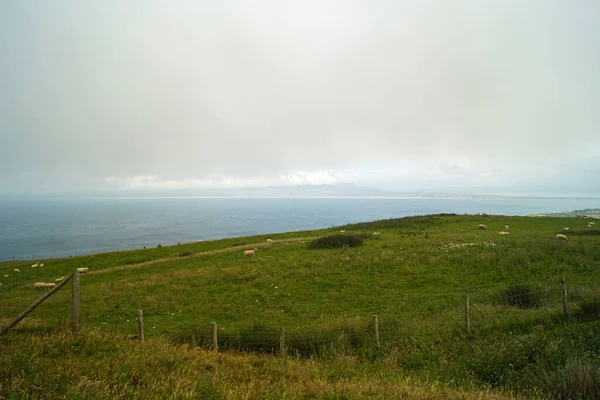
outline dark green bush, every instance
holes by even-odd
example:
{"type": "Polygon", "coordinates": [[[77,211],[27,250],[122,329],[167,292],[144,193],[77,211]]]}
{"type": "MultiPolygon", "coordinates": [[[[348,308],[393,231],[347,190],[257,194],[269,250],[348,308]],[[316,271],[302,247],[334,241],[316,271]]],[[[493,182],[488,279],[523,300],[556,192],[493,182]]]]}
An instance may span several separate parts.
{"type": "Polygon", "coordinates": [[[579,304],[580,302],[581,312],[586,316],[593,316],[595,317],[600,316],[600,294],[595,294],[585,298],[580,299],[579,304]]]}
{"type": "Polygon", "coordinates": [[[500,293],[499,300],[500,304],[507,304],[515,307],[524,308],[536,308],[540,303],[540,292],[533,289],[530,285],[522,283],[518,283],[509,286],[500,293]]]}
{"type": "Polygon", "coordinates": [[[363,241],[363,235],[359,234],[335,234],[337,235],[326,236],[316,239],[309,243],[309,248],[316,248],[329,249],[333,248],[356,247],[362,245],[363,241]]]}
{"type": "Polygon", "coordinates": [[[600,236],[600,229],[585,229],[587,230],[583,230],[575,231],[576,230],[566,232],[564,231],[557,231],[557,233],[565,234],[569,236],[600,236]]]}

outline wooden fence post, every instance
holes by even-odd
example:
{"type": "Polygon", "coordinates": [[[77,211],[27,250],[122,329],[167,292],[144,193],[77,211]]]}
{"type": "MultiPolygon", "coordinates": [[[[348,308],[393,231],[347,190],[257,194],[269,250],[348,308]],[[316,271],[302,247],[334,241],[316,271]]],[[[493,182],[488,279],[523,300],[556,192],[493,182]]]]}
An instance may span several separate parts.
{"type": "Polygon", "coordinates": [[[465,307],[465,327],[467,335],[471,335],[470,313],[470,308],[469,297],[467,294],[466,298],[465,307]]]}
{"type": "Polygon", "coordinates": [[[144,336],[143,317],[143,310],[138,308],[137,313],[138,333],[138,338],[141,343],[144,343],[144,336]]]}
{"type": "Polygon", "coordinates": [[[285,331],[284,326],[281,326],[280,329],[279,342],[280,340],[280,350],[279,348],[280,357],[284,357],[285,355],[285,331]]]}
{"type": "Polygon", "coordinates": [[[373,320],[374,332],[375,342],[378,349],[380,346],[379,336],[378,321],[378,317],[377,315],[373,315],[373,320]]]}
{"type": "Polygon", "coordinates": [[[211,324],[212,332],[212,343],[213,351],[217,352],[218,351],[217,324],[216,322],[212,322],[211,324]]]}
{"type": "Polygon", "coordinates": [[[563,308],[565,317],[569,317],[568,307],[567,292],[566,281],[564,275],[563,275],[561,281],[562,279],[562,290],[563,304],[563,308]]]}
{"type": "Polygon", "coordinates": [[[80,273],[75,270],[72,274],[72,316],[71,314],[72,331],[76,333],[79,331],[80,323],[80,273]]]}

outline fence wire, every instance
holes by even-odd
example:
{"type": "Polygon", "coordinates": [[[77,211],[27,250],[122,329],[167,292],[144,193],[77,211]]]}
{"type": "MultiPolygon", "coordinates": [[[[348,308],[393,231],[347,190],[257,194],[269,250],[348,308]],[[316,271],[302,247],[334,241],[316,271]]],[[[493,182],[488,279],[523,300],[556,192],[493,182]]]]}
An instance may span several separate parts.
{"type": "MultiPolygon", "coordinates": [[[[560,281],[554,279],[509,285],[492,285],[463,292],[445,293],[430,297],[426,303],[401,297],[399,306],[379,310],[366,304],[362,311],[354,313],[341,313],[332,308],[327,314],[310,316],[308,309],[305,314],[288,315],[281,306],[268,306],[258,303],[244,306],[253,317],[242,320],[236,317],[236,305],[226,308],[221,303],[212,310],[218,318],[200,312],[197,304],[172,304],[171,312],[144,306],[152,301],[152,291],[135,292],[116,303],[106,296],[117,283],[108,285],[103,292],[87,290],[86,277],[82,276],[80,283],[81,303],[80,319],[82,327],[105,330],[123,337],[135,337],[137,328],[136,309],[144,309],[144,328],[146,338],[165,336],[177,343],[186,343],[208,348],[214,346],[210,323],[217,322],[217,342],[220,349],[279,354],[282,325],[286,351],[309,355],[328,351],[331,347],[350,353],[359,349],[410,344],[413,339],[433,336],[448,339],[466,337],[466,309],[467,293],[469,300],[469,321],[472,335],[487,330],[504,330],[524,326],[536,330],[549,315],[561,316],[563,312],[563,293],[560,281]]],[[[71,316],[71,285],[69,284],[48,299],[28,316],[23,326],[68,327],[71,316]]],[[[14,280],[0,286],[0,323],[4,325],[16,316],[42,295],[44,291],[35,289],[32,281],[14,280]]],[[[578,287],[570,287],[571,291],[577,291],[578,287]]],[[[161,298],[161,304],[170,300],[161,298]]]]}

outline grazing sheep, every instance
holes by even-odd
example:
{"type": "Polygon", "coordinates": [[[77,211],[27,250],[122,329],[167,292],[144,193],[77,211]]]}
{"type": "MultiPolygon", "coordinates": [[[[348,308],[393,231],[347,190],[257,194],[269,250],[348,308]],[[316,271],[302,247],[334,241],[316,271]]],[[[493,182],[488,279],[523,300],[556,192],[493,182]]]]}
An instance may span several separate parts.
{"type": "Polygon", "coordinates": [[[499,234],[502,235],[508,235],[511,233],[507,231],[500,231],[499,234]]]}
{"type": "Polygon", "coordinates": [[[556,238],[560,240],[567,241],[568,241],[568,237],[566,235],[560,234],[556,234],[556,238]]]}
{"type": "Polygon", "coordinates": [[[479,224],[478,228],[481,230],[487,230],[487,229],[486,225],[480,224],[479,224]]]}
{"type": "Polygon", "coordinates": [[[37,268],[39,264],[37,263],[32,265],[31,264],[31,268],[37,268]]]}
{"type": "Polygon", "coordinates": [[[48,290],[49,290],[56,287],[57,286],[56,283],[46,283],[45,285],[45,289],[48,290]]]}
{"type": "Polygon", "coordinates": [[[269,238],[265,240],[267,241],[265,242],[273,242],[273,240],[269,238]]]}
{"type": "Polygon", "coordinates": [[[379,235],[382,233],[380,232],[373,232],[373,235],[379,235]]]}
{"type": "Polygon", "coordinates": [[[569,227],[565,227],[564,229],[563,227],[563,231],[568,232],[570,228],[569,227]]]}
{"type": "Polygon", "coordinates": [[[244,252],[244,256],[251,256],[255,255],[255,253],[257,249],[256,247],[254,250],[245,250],[244,252]]]}
{"type": "Polygon", "coordinates": [[[44,263],[43,262],[39,264],[39,267],[44,267],[44,263]]]}
{"type": "Polygon", "coordinates": [[[58,282],[64,280],[64,276],[62,276],[60,277],[55,279],[55,282],[58,282]]]}
{"type": "Polygon", "coordinates": [[[504,228],[505,231],[508,231],[509,230],[509,226],[507,225],[505,225],[504,228]]]}
{"type": "Polygon", "coordinates": [[[340,233],[344,233],[346,231],[344,230],[340,230],[340,233]]]}
{"type": "Polygon", "coordinates": [[[34,284],[34,289],[45,289],[46,287],[46,283],[42,282],[37,282],[35,283],[34,284]]]}
{"type": "Polygon", "coordinates": [[[14,272],[20,272],[18,273],[22,272],[18,269],[16,268],[15,267],[14,272]]]}
{"type": "Polygon", "coordinates": [[[591,225],[595,225],[595,221],[592,221],[588,223],[591,225]]]}
{"type": "Polygon", "coordinates": [[[5,274],[4,277],[9,277],[9,275],[7,274],[5,274]]]}
{"type": "Polygon", "coordinates": [[[82,268],[77,268],[76,271],[81,274],[86,274],[91,267],[80,267],[82,268]]]}

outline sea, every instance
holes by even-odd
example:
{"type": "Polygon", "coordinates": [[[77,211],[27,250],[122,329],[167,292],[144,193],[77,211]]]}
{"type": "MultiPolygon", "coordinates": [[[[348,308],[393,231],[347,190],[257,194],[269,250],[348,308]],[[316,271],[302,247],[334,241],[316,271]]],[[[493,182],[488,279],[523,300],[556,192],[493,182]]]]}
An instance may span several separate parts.
{"type": "Polygon", "coordinates": [[[93,198],[60,198],[0,199],[0,261],[31,259],[36,260],[156,246],[243,236],[325,228],[351,223],[438,213],[521,215],[530,215],[599,207],[600,199],[521,198],[499,197],[472,198],[458,197],[434,198],[401,198],[93,198]]]}

